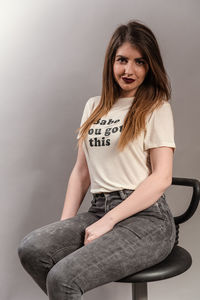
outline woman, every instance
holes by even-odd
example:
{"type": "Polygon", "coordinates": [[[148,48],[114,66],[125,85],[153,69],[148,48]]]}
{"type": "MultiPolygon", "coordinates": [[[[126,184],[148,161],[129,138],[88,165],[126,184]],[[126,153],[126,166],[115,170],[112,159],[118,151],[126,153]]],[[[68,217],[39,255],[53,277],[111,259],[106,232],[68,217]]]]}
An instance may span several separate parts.
{"type": "Polygon", "coordinates": [[[102,95],[90,98],[85,105],[78,136],[78,154],[76,163],[70,176],[61,220],[35,230],[27,235],[21,242],[18,251],[22,265],[51,300],[80,300],[82,294],[96,287],[122,278],[158,263],[168,256],[172,249],[175,241],[175,226],[173,217],[166,201],[164,192],[172,183],[173,155],[175,149],[173,117],[171,107],[168,101],[170,97],[170,86],[155,36],[149,28],[139,22],[131,21],[126,25],[121,25],[115,30],[107,48],[103,73],[102,95]],[[91,205],[87,212],[76,214],[91,183],[92,197],[91,205]]]}

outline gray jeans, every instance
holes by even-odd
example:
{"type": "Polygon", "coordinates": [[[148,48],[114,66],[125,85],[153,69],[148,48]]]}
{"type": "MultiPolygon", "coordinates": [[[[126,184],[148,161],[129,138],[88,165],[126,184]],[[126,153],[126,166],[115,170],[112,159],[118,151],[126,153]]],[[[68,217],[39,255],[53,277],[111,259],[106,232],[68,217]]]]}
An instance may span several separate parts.
{"type": "Polygon", "coordinates": [[[91,205],[87,212],[80,213],[71,218],[46,225],[31,232],[23,238],[18,248],[18,254],[21,262],[24,268],[38,285],[48,296],[50,300],[80,300],[82,294],[101,285],[118,280],[132,274],[156,264],[165,259],[169,254],[174,246],[176,233],[174,220],[165,198],[165,193],[152,206],[121,221],[116,224],[113,229],[86,245],[84,243],[85,228],[95,222],[110,210],[119,204],[131,194],[135,190],[126,189],[105,194],[92,194],[92,198],[91,205]]]}

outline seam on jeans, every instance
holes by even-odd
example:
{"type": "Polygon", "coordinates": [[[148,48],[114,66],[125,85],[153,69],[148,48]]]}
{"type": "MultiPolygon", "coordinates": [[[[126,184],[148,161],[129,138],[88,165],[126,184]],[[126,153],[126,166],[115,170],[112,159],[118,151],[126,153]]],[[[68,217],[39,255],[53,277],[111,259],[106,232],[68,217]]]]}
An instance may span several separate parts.
{"type": "Polygon", "coordinates": [[[56,263],[55,259],[54,261],[54,256],[64,249],[69,248],[71,248],[75,246],[76,245],[70,245],[63,247],[59,249],[55,252],[53,253],[55,254],[51,254],[49,255],[54,262],[56,263]]]}
{"type": "MultiPolygon", "coordinates": [[[[80,285],[77,284],[76,281],[77,277],[81,282],[82,285],[82,282],[84,286],[84,279],[81,278],[82,274],[86,271],[84,269],[83,271],[78,273],[78,275],[73,278],[69,283],[68,281],[69,286],[71,286],[75,283],[84,294],[85,292],[85,291],[82,286],[81,288],[80,285]]],[[[91,268],[93,268],[93,265],[89,266],[88,265],[87,272],[88,273],[89,273],[91,268]]],[[[99,267],[98,268],[102,271],[103,271],[100,267],[98,263],[95,265],[99,267]]]]}
{"type": "Polygon", "coordinates": [[[129,226],[119,224],[118,226],[121,227],[125,228],[136,235],[139,239],[141,239],[143,238],[139,235],[133,230],[128,227],[129,226]]]}
{"type": "MultiPolygon", "coordinates": [[[[80,287],[80,284],[76,283],[77,277],[81,282],[81,284],[85,284],[84,278],[82,278],[82,274],[86,271],[84,269],[81,273],[80,271],[79,274],[70,282],[68,283],[71,285],[75,283],[83,292],[84,294],[85,292],[85,291],[83,287],[80,287]]],[[[107,260],[107,257],[106,259],[102,259],[101,262],[97,262],[95,265],[98,267],[101,272],[105,272],[104,271],[100,266],[100,264],[102,265],[106,264],[107,260]]],[[[93,268],[93,265],[92,265],[88,267],[87,272],[88,273],[91,271],[89,270],[93,268]]],[[[118,263],[119,263],[121,267],[122,269],[122,263],[119,261],[118,263]]],[[[118,279],[122,278],[121,275],[118,279]]],[[[121,250],[119,251],[123,251],[125,250],[121,250]]],[[[86,283],[87,285],[87,282],[86,283]]]]}
{"type": "Polygon", "coordinates": [[[173,241],[175,237],[176,240],[176,233],[175,224],[174,220],[173,215],[171,215],[169,210],[166,211],[166,212],[168,216],[168,220],[170,221],[171,225],[171,232],[170,239],[172,246],[174,243],[173,241]]]}

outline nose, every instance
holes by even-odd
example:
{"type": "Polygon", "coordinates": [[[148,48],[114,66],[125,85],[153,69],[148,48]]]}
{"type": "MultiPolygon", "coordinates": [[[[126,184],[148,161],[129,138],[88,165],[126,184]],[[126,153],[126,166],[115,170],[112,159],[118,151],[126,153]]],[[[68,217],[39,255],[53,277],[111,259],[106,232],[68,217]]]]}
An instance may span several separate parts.
{"type": "Polygon", "coordinates": [[[125,66],[125,71],[124,69],[125,73],[126,74],[130,76],[134,74],[134,68],[135,70],[134,65],[133,63],[129,61],[125,66]]]}

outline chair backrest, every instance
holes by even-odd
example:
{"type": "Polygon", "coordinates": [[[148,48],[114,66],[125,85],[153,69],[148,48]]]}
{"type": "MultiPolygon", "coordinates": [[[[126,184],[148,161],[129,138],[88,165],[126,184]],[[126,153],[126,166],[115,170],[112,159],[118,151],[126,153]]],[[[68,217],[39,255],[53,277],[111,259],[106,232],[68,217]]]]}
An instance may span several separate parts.
{"type": "Polygon", "coordinates": [[[182,214],[178,216],[174,217],[176,228],[176,238],[175,245],[178,245],[179,241],[179,224],[183,223],[190,219],[192,217],[196,210],[198,206],[200,199],[200,181],[196,180],[198,179],[183,178],[173,177],[172,180],[172,185],[178,185],[185,186],[189,186],[193,188],[193,191],[191,200],[189,206],[186,211],[182,214]]]}

